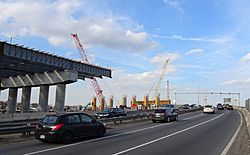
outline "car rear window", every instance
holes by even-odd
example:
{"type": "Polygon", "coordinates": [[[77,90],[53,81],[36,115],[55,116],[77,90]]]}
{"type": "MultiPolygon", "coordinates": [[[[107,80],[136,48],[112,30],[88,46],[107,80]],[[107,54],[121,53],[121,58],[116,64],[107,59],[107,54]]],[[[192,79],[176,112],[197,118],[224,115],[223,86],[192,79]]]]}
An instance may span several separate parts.
{"type": "Polygon", "coordinates": [[[154,113],[163,113],[167,110],[164,109],[155,109],[154,113]]]}
{"type": "Polygon", "coordinates": [[[47,116],[41,121],[44,123],[51,124],[55,124],[58,118],[59,117],[52,115],[54,116],[47,116]]]}
{"type": "Polygon", "coordinates": [[[205,105],[205,108],[212,108],[212,106],[210,105],[205,105]]]}

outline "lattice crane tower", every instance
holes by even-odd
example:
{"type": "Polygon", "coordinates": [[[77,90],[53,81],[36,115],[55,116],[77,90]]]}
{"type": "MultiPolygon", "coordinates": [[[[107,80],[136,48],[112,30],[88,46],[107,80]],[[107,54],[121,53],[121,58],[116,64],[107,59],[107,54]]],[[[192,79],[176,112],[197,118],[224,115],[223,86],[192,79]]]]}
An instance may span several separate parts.
{"type": "MultiPolygon", "coordinates": [[[[81,57],[81,60],[86,63],[90,64],[85,51],[83,48],[83,47],[77,34],[71,34],[71,35],[73,38],[75,42],[76,48],[77,48],[79,53],[81,57]]],[[[102,91],[100,87],[96,78],[94,76],[93,79],[90,80],[93,88],[99,101],[99,103],[102,103],[103,96],[102,91]]],[[[106,107],[105,102],[104,103],[104,107],[106,107]]],[[[100,106],[102,106],[101,104],[100,106]]]]}

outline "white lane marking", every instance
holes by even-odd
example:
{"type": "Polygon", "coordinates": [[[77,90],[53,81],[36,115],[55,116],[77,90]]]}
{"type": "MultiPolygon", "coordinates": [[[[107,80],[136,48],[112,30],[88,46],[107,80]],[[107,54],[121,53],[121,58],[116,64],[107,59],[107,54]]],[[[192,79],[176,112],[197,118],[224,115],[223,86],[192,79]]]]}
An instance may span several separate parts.
{"type": "Polygon", "coordinates": [[[241,120],[240,124],[238,128],[233,136],[227,145],[224,149],[222,153],[220,154],[222,155],[226,155],[233,143],[238,135],[239,132],[243,122],[242,115],[238,110],[239,115],[240,113],[241,120]]]}
{"type": "Polygon", "coordinates": [[[150,144],[154,143],[167,138],[170,137],[171,137],[178,134],[189,130],[197,127],[212,121],[219,118],[220,117],[224,115],[224,113],[220,115],[209,120],[198,124],[187,128],[176,132],[165,136],[151,141],[145,143],[131,148],[127,149],[117,153],[112,154],[114,155],[118,155],[134,150],[150,144]]]}
{"type": "MultiPolygon", "coordinates": [[[[95,139],[85,141],[71,144],[60,146],[52,148],[42,150],[28,153],[24,154],[25,155],[32,155],[45,152],[56,150],[69,147],[82,144],[93,142],[105,139],[107,139],[120,136],[124,135],[138,132],[146,130],[153,129],[159,127],[168,125],[174,123],[172,122],[168,123],[166,123],[153,126],[144,128],[131,131],[129,131],[122,133],[108,136],[95,139]]],[[[186,120],[191,119],[202,115],[204,114],[199,114],[201,115],[194,116],[187,118],[186,119],[186,120]]]]}

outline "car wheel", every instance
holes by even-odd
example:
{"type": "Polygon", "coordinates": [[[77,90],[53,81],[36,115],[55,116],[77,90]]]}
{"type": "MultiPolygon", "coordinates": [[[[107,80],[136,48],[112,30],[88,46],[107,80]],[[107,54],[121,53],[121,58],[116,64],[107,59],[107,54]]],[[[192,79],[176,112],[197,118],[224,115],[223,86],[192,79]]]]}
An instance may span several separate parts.
{"type": "Polygon", "coordinates": [[[151,121],[154,123],[156,123],[156,121],[154,120],[151,121]]]}
{"type": "Polygon", "coordinates": [[[44,140],[39,140],[44,143],[48,143],[48,141],[44,140]]]}
{"type": "Polygon", "coordinates": [[[178,116],[175,116],[175,121],[178,121],[178,116]]]}
{"type": "Polygon", "coordinates": [[[169,116],[168,118],[167,116],[167,122],[170,122],[171,121],[169,116]]]}
{"type": "Polygon", "coordinates": [[[102,137],[104,134],[104,128],[102,127],[100,127],[97,132],[97,137],[102,137]]]}
{"type": "Polygon", "coordinates": [[[62,137],[62,141],[61,139],[62,143],[67,144],[71,143],[73,139],[73,136],[71,132],[65,132],[62,137]]]}

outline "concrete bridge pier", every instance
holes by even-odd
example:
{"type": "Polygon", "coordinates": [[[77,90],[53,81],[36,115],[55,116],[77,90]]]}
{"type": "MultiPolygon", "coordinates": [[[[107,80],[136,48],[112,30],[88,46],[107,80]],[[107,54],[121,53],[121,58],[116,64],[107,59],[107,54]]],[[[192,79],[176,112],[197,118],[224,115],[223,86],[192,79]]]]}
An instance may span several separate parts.
{"type": "Polygon", "coordinates": [[[148,110],[148,96],[144,96],[144,101],[143,105],[145,110],[148,110]]]}
{"type": "Polygon", "coordinates": [[[111,94],[109,101],[108,109],[109,108],[113,108],[114,98],[113,94],[112,96],[111,94]]]}
{"type": "Polygon", "coordinates": [[[39,101],[39,108],[38,108],[40,112],[47,112],[48,110],[48,104],[49,90],[49,86],[47,85],[43,85],[45,86],[40,86],[39,101]]]}
{"type": "Polygon", "coordinates": [[[122,97],[122,106],[125,107],[127,106],[127,97],[128,96],[124,95],[122,97]]]}
{"type": "Polygon", "coordinates": [[[58,112],[62,112],[64,111],[65,99],[66,88],[66,84],[57,84],[56,89],[56,97],[55,106],[55,110],[58,112]]]}
{"type": "Polygon", "coordinates": [[[23,87],[22,90],[21,106],[21,113],[28,113],[29,111],[30,105],[31,91],[31,87],[23,87]]]}
{"type": "Polygon", "coordinates": [[[18,89],[16,88],[9,88],[8,105],[7,103],[8,111],[6,112],[10,114],[15,113],[16,109],[17,99],[17,95],[18,89]]]}

